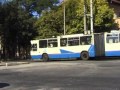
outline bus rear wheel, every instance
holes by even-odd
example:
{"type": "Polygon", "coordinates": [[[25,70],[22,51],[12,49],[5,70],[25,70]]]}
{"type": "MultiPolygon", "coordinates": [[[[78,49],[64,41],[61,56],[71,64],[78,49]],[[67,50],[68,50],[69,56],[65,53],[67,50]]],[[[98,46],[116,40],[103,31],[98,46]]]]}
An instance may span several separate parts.
{"type": "Polygon", "coordinates": [[[48,54],[44,53],[42,56],[42,60],[45,62],[47,62],[49,59],[48,54]]]}
{"type": "Polygon", "coordinates": [[[88,60],[89,58],[89,53],[87,51],[83,51],[81,54],[81,59],[84,60],[88,60]]]}

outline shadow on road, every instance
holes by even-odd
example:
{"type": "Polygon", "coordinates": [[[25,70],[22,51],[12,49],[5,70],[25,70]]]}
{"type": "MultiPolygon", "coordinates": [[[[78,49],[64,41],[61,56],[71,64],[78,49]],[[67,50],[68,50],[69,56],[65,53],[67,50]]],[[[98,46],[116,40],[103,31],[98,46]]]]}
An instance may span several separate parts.
{"type": "Polygon", "coordinates": [[[63,59],[51,60],[49,61],[55,62],[59,61],[57,62],[62,61],[109,61],[116,60],[120,60],[120,57],[97,57],[93,58],[89,58],[89,60],[85,60],[73,58],[74,59],[63,59]]]}
{"type": "MultiPolygon", "coordinates": [[[[86,61],[84,62],[91,61],[97,61],[95,62],[104,61],[111,61],[120,60],[120,57],[97,57],[93,58],[89,58],[89,60],[84,60],[76,58],[72,58],[62,59],[51,59],[45,63],[50,62],[62,62],[60,61],[64,62],[68,62],[69,60],[69,62],[80,61],[86,61]]],[[[31,60],[31,62],[44,62],[41,60],[31,60]]]]}
{"type": "Polygon", "coordinates": [[[6,83],[0,83],[0,88],[4,88],[5,87],[10,86],[10,84],[6,83]]]}
{"type": "Polygon", "coordinates": [[[91,61],[104,61],[102,60],[106,61],[119,60],[120,60],[120,57],[95,57],[97,58],[92,58],[91,61]]]}

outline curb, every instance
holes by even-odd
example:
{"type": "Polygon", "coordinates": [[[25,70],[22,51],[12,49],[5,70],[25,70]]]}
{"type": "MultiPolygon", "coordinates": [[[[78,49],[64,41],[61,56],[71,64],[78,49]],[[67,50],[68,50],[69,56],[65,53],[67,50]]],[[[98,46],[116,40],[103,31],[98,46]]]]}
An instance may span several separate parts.
{"type": "Polygon", "coordinates": [[[1,61],[0,66],[11,66],[24,64],[30,64],[30,62],[2,62],[1,61]]]}

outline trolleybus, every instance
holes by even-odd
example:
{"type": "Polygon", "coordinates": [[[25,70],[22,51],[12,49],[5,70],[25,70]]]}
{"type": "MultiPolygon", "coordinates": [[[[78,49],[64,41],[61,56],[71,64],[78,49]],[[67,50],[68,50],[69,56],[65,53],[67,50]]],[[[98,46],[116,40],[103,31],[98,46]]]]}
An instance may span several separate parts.
{"type": "Polygon", "coordinates": [[[87,60],[91,57],[112,56],[120,56],[120,32],[116,31],[118,32],[102,33],[101,33],[90,35],[78,34],[66,35],[58,36],[55,38],[50,38],[35,40],[31,40],[31,58],[34,60],[40,60],[47,61],[53,59],[57,59],[80,58],[83,60],[87,60]]]}

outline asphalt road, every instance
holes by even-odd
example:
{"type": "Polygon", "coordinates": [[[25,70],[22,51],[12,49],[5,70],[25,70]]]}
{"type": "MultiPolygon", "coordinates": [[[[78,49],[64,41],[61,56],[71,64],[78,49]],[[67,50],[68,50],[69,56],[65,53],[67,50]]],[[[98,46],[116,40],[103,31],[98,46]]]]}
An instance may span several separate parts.
{"type": "Polygon", "coordinates": [[[0,90],[120,90],[120,60],[118,59],[116,60],[104,60],[78,61],[61,61],[43,62],[33,62],[29,64],[25,64],[12,66],[5,67],[7,66],[0,66],[0,90]]]}

